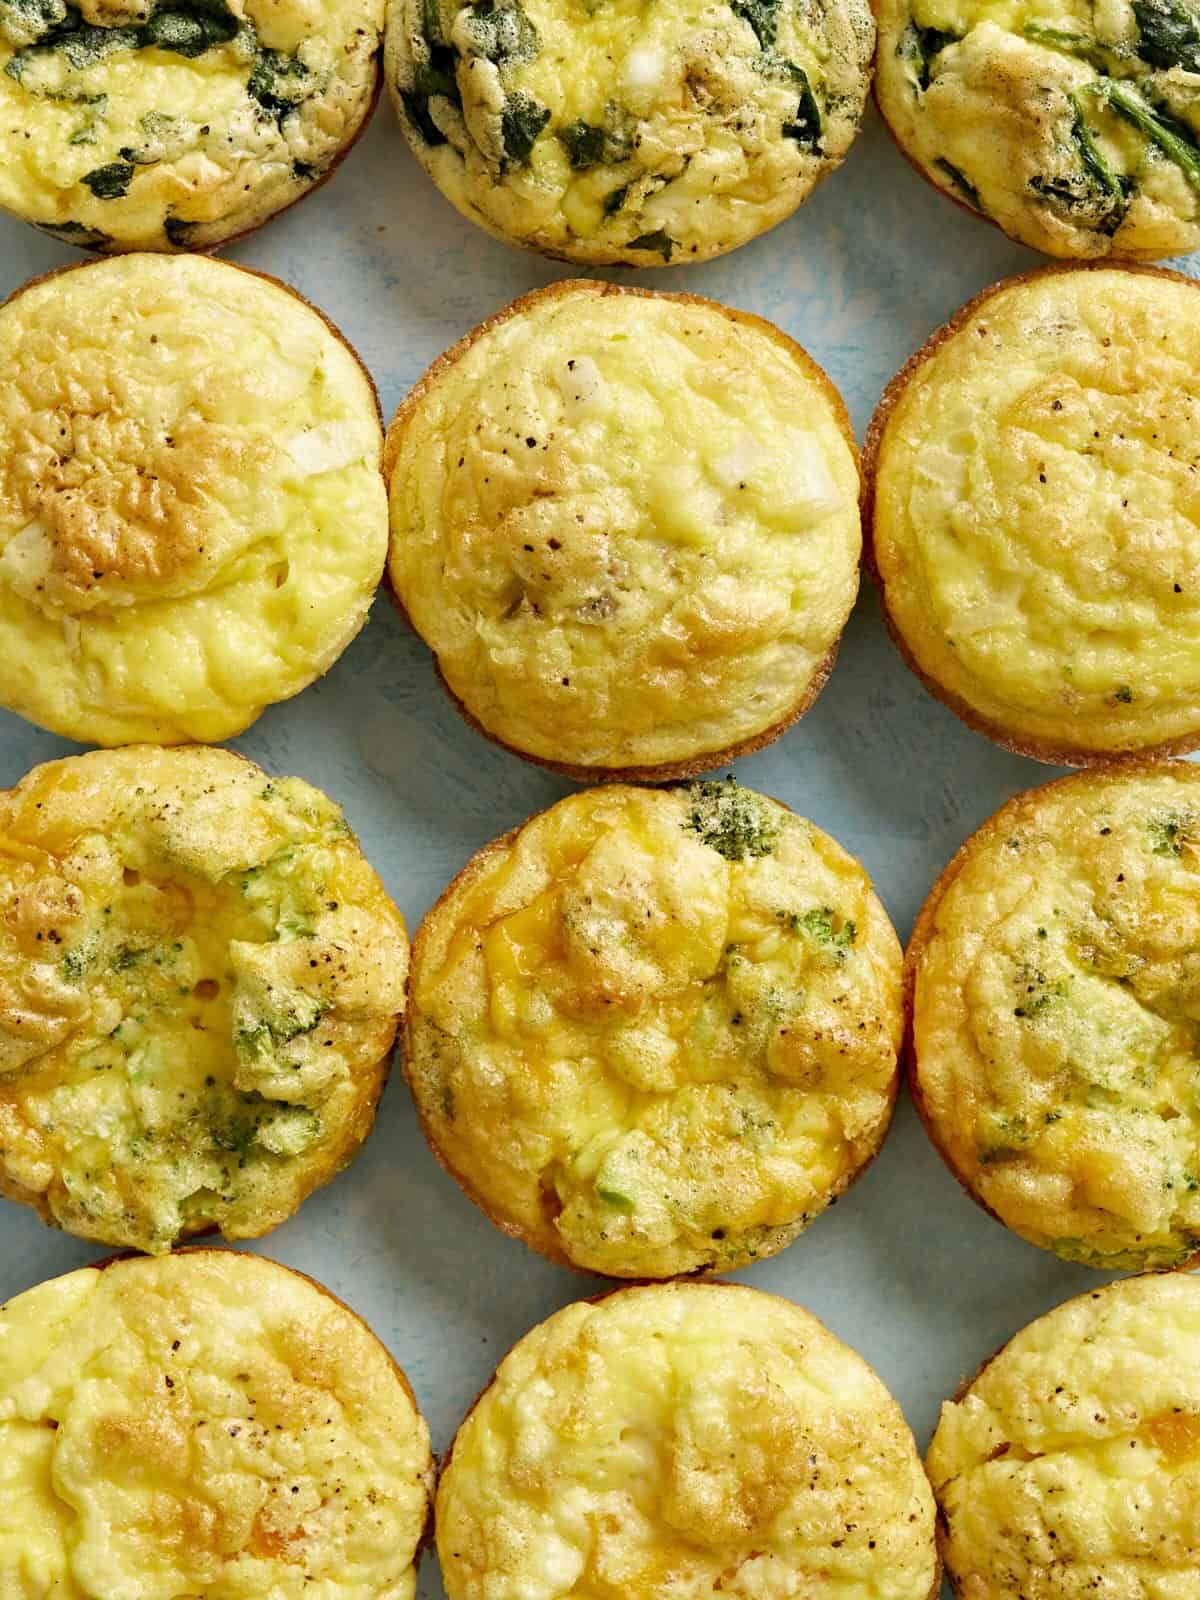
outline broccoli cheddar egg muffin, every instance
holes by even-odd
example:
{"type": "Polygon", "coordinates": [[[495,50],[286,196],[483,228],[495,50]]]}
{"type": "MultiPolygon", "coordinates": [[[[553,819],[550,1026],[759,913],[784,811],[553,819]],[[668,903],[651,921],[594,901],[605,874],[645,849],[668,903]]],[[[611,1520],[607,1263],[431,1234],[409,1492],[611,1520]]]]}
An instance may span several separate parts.
{"type": "Polygon", "coordinates": [[[788,216],[847,152],[860,121],[870,76],[875,26],[867,0],[609,0],[600,6],[582,0],[388,0],[385,73],[407,136],[421,163],[459,212],[497,236],[577,263],[654,265],[704,259],[742,244],[788,216]]]}
{"type": "Polygon", "coordinates": [[[875,93],[883,116],[904,154],[939,189],[1027,245],[1058,257],[1093,258],[1107,255],[1151,259],[1191,252],[1200,246],[1200,103],[1194,82],[1200,67],[1200,14],[1192,0],[1111,0],[1096,6],[1061,0],[877,0],[879,44],[875,93]]]}
{"type": "Polygon", "coordinates": [[[391,505],[390,580],[403,609],[433,651],[445,685],[471,722],[517,753],[577,776],[688,777],[774,739],[811,704],[827,676],[857,590],[861,538],[857,457],[844,405],[823,372],[782,332],[760,319],[699,299],[567,281],[520,299],[437,361],[399,408],[384,450],[391,505]]]}
{"type": "Polygon", "coordinates": [[[979,296],[930,339],[888,389],[872,423],[864,455],[868,560],[882,588],[885,617],[904,655],[930,689],[970,724],[1022,754],[1076,765],[1111,756],[1192,749],[1200,738],[1200,288],[1191,280],[1150,268],[1055,268],[1003,283],[979,296]]]}
{"type": "Polygon", "coordinates": [[[0,703],[66,737],[104,745],[221,740],[244,729],[269,704],[298,693],[331,665],[365,621],[386,555],[387,510],[380,468],[382,432],[373,386],[354,354],[323,318],[283,285],[218,260],[139,254],[99,261],[32,282],[0,307],[0,703]]]}
{"type": "Polygon", "coordinates": [[[1200,1255],[1200,1111],[1194,1089],[1200,1034],[1200,768],[1185,762],[1160,762],[1082,773],[1016,797],[970,838],[944,872],[918,919],[906,961],[912,1001],[913,1092],[931,1137],[968,1192],[1021,1236],[1068,1259],[1103,1268],[1173,1268],[1200,1255]]]}
{"type": "Polygon", "coordinates": [[[408,953],[404,925],[335,805],[299,779],[276,779],[226,750],[131,747],[41,765],[0,798],[0,1193],[34,1206],[46,1220],[80,1236],[157,1252],[184,1236],[218,1226],[227,1238],[257,1237],[290,1216],[309,1193],[347,1164],[370,1129],[403,1002],[408,953]]]}
{"type": "Polygon", "coordinates": [[[740,1285],[680,1283],[626,1288],[597,1302],[568,1305],[524,1337],[507,1356],[457,1434],[437,1492],[437,1545],[449,1600],[527,1600],[531,1597],[654,1596],[871,1596],[873,1600],[931,1600],[937,1589],[933,1499],[901,1410],[866,1363],[805,1311],[782,1299],[740,1285]]]}
{"type": "Polygon", "coordinates": [[[66,242],[104,251],[206,249],[253,228],[307,192],[335,165],[364,125],[377,93],[384,0],[80,0],[0,0],[0,204],[66,242]]]}
{"type": "Polygon", "coordinates": [[[14,1600],[200,1596],[207,1600],[413,1600],[417,1551],[426,1523],[433,1471],[428,1432],[403,1373],[360,1319],[313,1281],[268,1260],[237,1252],[205,1249],[157,1259],[137,1258],[88,1267],[38,1285],[0,1307],[0,1592],[14,1600]]]}
{"type": "Polygon", "coordinates": [[[1189,1276],[1129,1278],[1069,1301],[1038,1319],[1015,1336],[944,1409],[926,1461],[940,1507],[939,1544],[948,1571],[962,1600],[1068,1600],[1099,1595],[1121,1600],[1194,1596],[1200,1567],[1200,1531],[1195,1510],[1200,1490],[1200,1283],[1189,1276]]]}
{"type": "Polygon", "coordinates": [[[556,1261],[616,1277],[658,1277],[737,1266],[782,1249],[855,1178],[883,1143],[894,1101],[900,1033],[900,951],[890,922],[860,865],[814,825],[730,780],[666,790],[614,786],[570,796],[477,854],[430,913],[415,939],[405,1066],[426,1135],[442,1163],[498,1225],[556,1261]]]}

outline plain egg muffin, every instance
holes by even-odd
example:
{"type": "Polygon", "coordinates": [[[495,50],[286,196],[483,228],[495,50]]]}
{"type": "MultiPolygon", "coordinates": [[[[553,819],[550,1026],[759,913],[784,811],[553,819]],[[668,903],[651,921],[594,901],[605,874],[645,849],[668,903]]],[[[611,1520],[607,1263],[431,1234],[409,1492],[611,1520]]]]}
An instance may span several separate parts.
{"type": "Polygon", "coordinates": [[[912,1008],[912,1089],[931,1138],[968,1193],[1020,1236],[1069,1260],[1107,1269],[1178,1268],[1200,1254],[1200,1110],[1195,1093],[1196,1060],[1200,1052],[1200,768],[1185,762],[1157,762],[1094,770],[1018,795],[966,842],[940,877],[918,919],[906,960],[912,1008]]]}
{"type": "Polygon", "coordinates": [[[449,1600],[529,1600],[533,1597],[666,1596],[697,1600],[718,1593],[744,1600],[778,1596],[870,1596],[872,1600],[931,1600],[939,1587],[932,1496],[901,1410],[863,1359],[797,1305],[743,1285],[681,1283],[626,1288],[601,1300],[568,1305],[530,1332],[509,1352],[456,1435],[437,1493],[437,1544],[449,1600]]]}
{"type": "Polygon", "coordinates": [[[853,1181],[883,1143],[895,1098],[902,1019],[900,945],[863,868],[830,837],[780,804],[728,780],[664,790],[615,785],[570,796],[476,854],[428,915],[415,940],[404,1062],[424,1130],[439,1160],[495,1223],[557,1262],[617,1277],[652,1277],[733,1268],[782,1249],[853,1181]]]}
{"type": "Polygon", "coordinates": [[[0,704],[67,738],[104,745],[222,740],[245,729],[267,705],[296,694],[327,669],[364,624],[387,554],[387,506],[381,471],[382,430],[373,385],[352,350],[323,318],[284,285],[219,260],[134,253],[36,279],[0,306],[0,704]]]}
{"type": "Polygon", "coordinates": [[[962,1600],[1086,1600],[1102,1595],[1112,1600],[1191,1600],[1200,1570],[1200,1528],[1195,1512],[1200,1496],[1200,1283],[1190,1276],[1128,1278],[1066,1302],[1023,1329],[944,1408],[926,1463],[939,1504],[939,1548],[962,1600]]]}
{"type": "Polygon", "coordinates": [[[885,617],[900,650],[930,690],[971,725],[1012,750],[1040,759],[1078,765],[1109,757],[1190,750],[1200,739],[1200,289],[1191,279],[1152,268],[1053,268],[989,288],[936,332],[887,389],[871,425],[864,453],[868,563],[882,589],[885,617]]]}
{"type": "Polygon", "coordinates": [[[207,249],[254,228],[307,192],[331,170],[364,127],[379,88],[383,0],[0,0],[0,205],[63,241],[101,251],[207,249]]]}
{"type": "Polygon", "coordinates": [[[710,769],[775,738],[810,705],[826,679],[857,591],[861,540],[857,455],[844,405],[826,376],[792,340],[764,320],[698,298],[563,281],[521,299],[472,332],[430,368],[401,406],[389,430],[385,452],[391,511],[390,581],[402,608],[434,653],[446,688],[469,719],[491,738],[526,757],[576,776],[681,777],[710,769]]]}
{"type": "Polygon", "coordinates": [[[1200,102],[1193,82],[1200,69],[1200,16],[1191,0],[1109,0],[1093,7],[1076,0],[877,0],[879,44],[875,91],[880,110],[899,147],[917,170],[941,191],[1025,244],[1057,257],[1152,259],[1188,253],[1200,246],[1200,102]]]}
{"type": "Polygon", "coordinates": [[[218,1228],[230,1239],[260,1236],[290,1216],[308,1194],[348,1164],[370,1129],[404,1000],[408,953],[404,925],[336,805],[299,778],[274,778],[230,752],[195,746],[179,750],[137,746],[40,765],[0,799],[0,1193],[33,1206],[48,1222],[83,1237],[159,1253],[183,1236],[218,1228]]]}
{"type": "Polygon", "coordinates": [[[13,1600],[201,1596],[206,1600],[413,1600],[417,1551],[427,1519],[433,1474],[429,1435],[403,1373],[361,1320],[317,1283],[266,1259],[231,1251],[203,1250],[115,1261],[46,1281],[0,1306],[0,1592],[13,1600]]]}
{"type": "Polygon", "coordinates": [[[788,216],[844,157],[858,129],[870,80],[875,31],[868,0],[831,0],[818,6],[791,0],[558,0],[388,0],[384,72],[410,145],[439,188],[464,216],[501,238],[577,263],[652,266],[706,259],[744,243],[788,216]]]}

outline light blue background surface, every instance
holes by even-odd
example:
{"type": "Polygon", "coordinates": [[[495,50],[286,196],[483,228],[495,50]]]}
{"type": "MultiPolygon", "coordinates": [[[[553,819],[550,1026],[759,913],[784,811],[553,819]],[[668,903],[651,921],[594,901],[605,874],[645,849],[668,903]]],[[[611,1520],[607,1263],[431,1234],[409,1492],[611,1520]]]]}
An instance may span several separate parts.
{"type": "MultiPolygon", "coordinates": [[[[737,1276],[806,1305],[873,1364],[900,1401],[923,1449],[944,1396],[1019,1326],[1097,1279],[1013,1238],[964,1198],[929,1146],[905,1099],[883,1153],[861,1184],[785,1253],[737,1276]]],[[[299,1215],[254,1247],[323,1281],[367,1319],[406,1369],[440,1450],[503,1352],[534,1323],[593,1286],[499,1235],[441,1172],[424,1145],[397,1069],[370,1141],[352,1169],[306,1203],[299,1215]]],[[[698,292],[776,320],[822,363],[844,395],[860,438],[885,383],[934,328],[980,288],[1039,259],[934,193],[900,159],[872,113],[847,162],[794,217],[761,239],[710,265],[618,276],[620,281],[698,292]]],[[[302,775],[339,800],[412,929],[447,881],[477,848],[572,787],[491,746],[465,727],[437,685],[427,651],[379,597],[367,628],[325,678],[291,703],[273,708],[235,745],[273,772],[302,775]]],[[[828,687],[807,717],[767,751],[736,764],[738,776],[821,824],[864,861],[903,938],[940,868],[967,834],[1012,794],[1055,773],[993,747],[924,693],[888,643],[870,585],[865,585],[828,687]]],[[[455,213],[415,165],[385,102],[366,136],[326,187],[228,254],[294,284],[342,328],[375,376],[387,417],[431,358],[507,301],[570,270],[490,240],[455,213]]],[[[31,1212],[0,1200],[0,1299],[108,1252],[48,1231],[31,1212]]],[[[0,293],[79,255],[9,218],[0,218],[0,293]]],[[[0,784],[75,747],[0,711],[0,784]]],[[[443,1594],[432,1555],[422,1568],[421,1597],[443,1594]]]]}

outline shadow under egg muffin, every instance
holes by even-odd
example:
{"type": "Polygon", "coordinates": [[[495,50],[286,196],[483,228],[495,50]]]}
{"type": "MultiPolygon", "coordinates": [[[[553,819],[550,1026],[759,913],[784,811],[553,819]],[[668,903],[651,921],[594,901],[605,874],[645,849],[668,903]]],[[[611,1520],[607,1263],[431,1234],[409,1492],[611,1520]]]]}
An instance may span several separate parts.
{"type": "Polygon", "coordinates": [[[47,1222],[82,1237],[159,1253],[184,1236],[219,1228],[227,1239],[258,1237],[287,1219],[310,1193],[347,1165],[371,1129],[403,1003],[409,950],[403,922],[336,806],[298,778],[273,778],[231,752],[195,746],[180,750],[136,747],[69,758],[37,767],[14,789],[0,794],[0,1193],[34,1207],[47,1222]]]}
{"type": "Polygon", "coordinates": [[[939,1504],[938,1542],[948,1575],[963,1600],[1046,1600],[1103,1593],[1117,1600],[1193,1593],[1200,1557],[1195,1507],[1200,1494],[1200,1283],[1186,1274],[1123,1279],[1063,1303],[1024,1328],[945,1404],[925,1463],[939,1504]]]}
{"type": "Polygon", "coordinates": [[[1056,257],[1154,259],[1183,254],[1200,247],[1200,110],[1191,81],[1200,66],[1200,21],[1191,5],[1168,0],[1116,0],[1105,7],[1081,9],[1065,0],[1023,0],[1005,9],[977,0],[952,8],[933,0],[877,0],[878,48],[874,93],[885,123],[905,157],[934,187],[1020,242],[1056,257]]]}
{"type": "Polygon", "coordinates": [[[901,1030],[899,944],[861,866],[816,826],[730,780],[664,790],[613,786],[569,796],[478,853],[428,914],[415,939],[403,1062],[426,1137],[448,1172],[498,1226],[558,1263],[610,1276],[656,1278],[737,1267],[785,1248],[858,1175],[882,1146],[894,1104],[901,1030]]]}
{"type": "Polygon", "coordinates": [[[326,178],[365,127],[379,90],[384,0],[109,0],[5,0],[0,6],[0,205],[64,242],[102,251],[209,249],[256,228],[326,178]]]}
{"type": "Polygon", "coordinates": [[[966,842],[943,872],[918,918],[907,955],[906,984],[911,1002],[911,1084],[914,1100],[935,1146],[970,1196],[1024,1239],[1070,1260],[1107,1270],[1180,1268],[1200,1256],[1200,1116],[1194,1092],[1200,1034],[1200,767],[1181,761],[1131,764],[1074,775],[1015,797],[966,842]]]}
{"type": "Polygon", "coordinates": [[[278,1600],[336,1594],[348,1600],[412,1600],[434,1476],[428,1431],[404,1374],[360,1318],[312,1279],[261,1257],[228,1250],[190,1249],[168,1257],[120,1259],[43,1282],[0,1306],[0,1591],[15,1596],[193,1595],[215,1600],[267,1594],[278,1600]]]}
{"type": "Polygon", "coordinates": [[[469,721],[496,742],[543,765],[584,779],[690,777],[768,743],[808,709],[827,677],[857,592],[861,539],[857,454],[845,408],[828,378],[794,342],[768,322],[703,299],[563,281],[520,299],[471,333],[431,367],[402,404],[389,430],[384,454],[391,510],[390,582],[400,605],[433,652],[444,684],[469,721]]]}
{"type": "Polygon", "coordinates": [[[1200,743],[1200,508],[1195,463],[1200,457],[1200,287],[1183,276],[1148,267],[1052,267],[987,289],[934,334],[890,384],[871,423],[864,451],[864,520],[868,568],[881,588],[886,623],[902,654],[929,690],[973,727],[1016,753],[1075,766],[1109,758],[1186,751],[1200,743]]]}
{"type": "Polygon", "coordinates": [[[684,1283],[627,1287],[596,1301],[567,1305],[525,1336],[510,1351],[459,1429],[443,1468],[435,1504],[438,1552],[449,1600],[510,1600],[529,1595],[728,1595],[870,1594],[877,1600],[934,1600],[939,1582],[933,1499],[903,1413],[866,1362],[807,1312],[783,1299],[741,1285],[684,1283]]]}
{"type": "Polygon", "coordinates": [[[790,215],[846,154],[859,126],[870,78],[875,29],[868,0],[835,0],[815,8],[790,0],[719,0],[700,6],[680,0],[620,0],[598,7],[581,0],[473,0],[388,0],[384,72],[409,143],[436,185],[464,216],[502,239],[580,264],[629,264],[644,267],[703,260],[743,244],[790,215]]]}
{"type": "Polygon", "coordinates": [[[65,737],[103,745],[223,740],[245,729],[267,705],[295,695],[331,666],[365,621],[387,554],[387,506],[381,471],[382,428],[372,381],[338,332],[288,287],[242,268],[204,257],[133,254],[60,271],[26,285],[0,307],[0,704],[65,737]]]}

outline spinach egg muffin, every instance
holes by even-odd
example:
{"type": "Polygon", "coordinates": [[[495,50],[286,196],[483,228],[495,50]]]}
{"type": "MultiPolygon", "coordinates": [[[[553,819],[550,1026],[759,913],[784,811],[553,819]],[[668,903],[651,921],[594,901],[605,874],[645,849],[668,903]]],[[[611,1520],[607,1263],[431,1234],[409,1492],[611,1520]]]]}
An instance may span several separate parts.
{"type": "Polygon", "coordinates": [[[874,1600],[929,1600],[938,1591],[933,1499],[901,1410],[863,1359],[791,1302],[740,1285],[678,1283],[626,1288],[598,1301],[569,1305],[535,1328],[510,1351],[456,1435],[437,1493],[437,1543],[448,1600],[529,1600],[533,1597],[669,1596],[692,1600],[718,1593],[744,1600],[778,1596],[870,1596],[874,1600]]]}
{"type": "Polygon", "coordinates": [[[1069,1260],[1107,1269],[1176,1268],[1200,1254],[1200,1111],[1195,1094],[1195,1063],[1200,1050],[1200,768],[1184,761],[1135,764],[1072,776],[1014,798],[969,839],[943,873],[918,919],[906,961],[912,1008],[912,1083],[914,1098],[936,1146],[970,1195],[1022,1237],[1069,1260]]]}
{"type": "Polygon", "coordinates": [[[364,126],[377,94],[384,0],[0,0],[0,205],[65,242],[101,251],[207,249],[256,227],[311,189],[335,165],[364,126]]]}
{"type": "Polygon", "coordinates": [[[334,803],[298,778],[273,778],[229,751],[135,747],[74,757],[37,767],[14,789],[0,794],[0,1193],[35,1207],[46,1221],[85,1238],[161,1253],[185,1235],[219,1228],[228,1239],[260,1236],[290,1216],[308,1194],[347,1164],[370,1129],[403,1004],[408,952],[403,923],[334,803]]]}
{"type": "Polygon", "coordinates": [[[896,935],[861,866],[816,826],[729,779],[668,790],[613,786],[571,795],[477,854],[428,915],[415,940],[404,1061],[423,1127],[438,1158],[495,1223],[555,1261],[613,1277],[654,1277],[737,1267],[786,1247],[859,1173],[883,1142],[895,1100],[902,964],[896,935]]]}
{"type": "Polygon", "coordinates": [[[201,1596],[206,1600],[413,1600],[415,1560],[427,1518],[433,1472],[429,1435],[403,1373],[362,1321],[318,1284],[267,1259],[207,1248],[156,1259],[132,1258],[78,1270],[38,1285],[0,1307],[0,1592],[13,1600],[201,1596]]]}
{"type": "Polygon", "coordinates": [[[766,321],[701,299],[565,281],[534,292],[475,330],[430,368],[397,412],[384,449],[391,508],[390,582],[400,605],[433,652],[445,686],[468,719],[496,742],[574,777],[682,777],[708,770],[775,738],[810,705],[826,679],[857,592],[861,537],[857,456],[844,406],[826,376],[797,345],[766,321]]]}
{"type": "Polygon", "coordinates": [[[1108,757],[1191,750],[1200,740],[1200,289],[1192,280],[1151,268],[1053,268],[988,289],[937,332],[890,385],[871,425],[864,454],[868,563],[882,588],[885,618],[899,648],[930,690],[973,726],[1016,752],[1077,766],[1108,757]]]}
{"type": "Polygon", "coordinates": [[[384,72],[412,149],[445,196],[470,220],[503,239],[578,263],[650,266],[702,260],[741,245],[788,216],[844,157],[859,126],[870,78],[875,29],[868,0],[611,0],[600,6],[583,0],[388,0],[384,72]]]}
{"type": "Polygon", "coordinates": [[[1200,68],[1200,14],[1193,0],[1108,0],[1103,6],[1059,0],[876,0],[879,40],[875,94],[886,124],[915,168],[939,189],[1024,244],[1056,257],[1153,259],[1190,252],[1200,246],[1200,102],[1195,81],[1200,68]]]}
{"type": "Polygon", "coordinates": [[[59,734],[87,743],[218,741],[241,731],[269,704],[297,694],[331,665],[365,621],[387,554],[387,507],[381,471],[382,430],[372,383],[352,351],[322,317],[283,285],[215,259],[137,254],[91,263],[32,282],[0,307],[0,704],[59,734]]]}
{"type": "Polygon", "coordinates": [[[1200,1283],[1185,1275],[1124,1279],[1060,1305],[1019,1332],[943,1410],[926,1462],[940,1508],[938,1544],[961,1600],[1074,1600],[1101,1594],[1111,1600],[1188,1600],[1196,1594],[1200,1560],[1200,1530],[1195,1511],[1200,1485],[1200,1283]]]}

